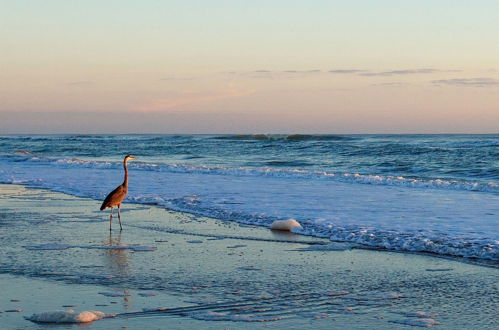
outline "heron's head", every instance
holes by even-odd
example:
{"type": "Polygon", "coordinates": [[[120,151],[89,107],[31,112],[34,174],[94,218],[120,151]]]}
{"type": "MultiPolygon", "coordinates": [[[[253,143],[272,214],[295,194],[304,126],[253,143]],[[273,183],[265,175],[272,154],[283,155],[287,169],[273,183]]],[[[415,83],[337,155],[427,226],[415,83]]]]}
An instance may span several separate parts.
{"type": "Polygon", "coordinates": [[[135,159],[137,158],[130,155],[126,155],[124,160],[126,161],[130,159],[135,159]]]}

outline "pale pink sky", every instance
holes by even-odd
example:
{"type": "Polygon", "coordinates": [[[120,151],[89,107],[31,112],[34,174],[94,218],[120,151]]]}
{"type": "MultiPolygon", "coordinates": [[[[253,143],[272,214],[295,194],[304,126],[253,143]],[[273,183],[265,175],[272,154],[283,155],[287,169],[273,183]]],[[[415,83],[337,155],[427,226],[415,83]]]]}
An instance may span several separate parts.
{"type": "Polygon", "coordinates": [[[137,1],[70,3],[66,1],[0,2],[0,39],[3,45],[0,60],[0,132],[9,133],[139,133],[291,132],[328,133],[497,133],[499,129],[499,41],[497,36],[499,3],[492,1],[440,1],[424,1],[401,4],[393,0],[351,2],[317,0],[308,2],[267,1],[201,3],[137,1]]]}

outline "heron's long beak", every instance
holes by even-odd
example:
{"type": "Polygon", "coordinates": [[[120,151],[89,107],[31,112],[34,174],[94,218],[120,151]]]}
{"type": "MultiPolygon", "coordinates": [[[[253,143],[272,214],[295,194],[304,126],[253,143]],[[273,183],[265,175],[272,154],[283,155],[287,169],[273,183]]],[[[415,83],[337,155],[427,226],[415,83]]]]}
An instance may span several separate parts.
{"type": "Polygon", "coordinates": [[[130,156],[129,158],[132,159],[136,159],[137,157],[130,156]]]}

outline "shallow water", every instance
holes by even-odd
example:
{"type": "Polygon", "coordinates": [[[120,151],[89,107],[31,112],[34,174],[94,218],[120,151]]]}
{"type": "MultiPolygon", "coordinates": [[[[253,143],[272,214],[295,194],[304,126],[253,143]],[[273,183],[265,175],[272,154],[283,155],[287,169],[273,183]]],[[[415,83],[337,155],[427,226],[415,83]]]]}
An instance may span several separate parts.
{"type": "Polygon", "coordinates": [[[124,231],[108,231],[107,213],[95,211],[100,202],[46,191],[32,190],[13,185],[0,185],[0,224],[2,231],[0,238],[0,280],[4,289],[0,306],[0,311],[19,309],[23,312],[0,312],[0,323],[11,328],[19,327],[44,329],[52,326],[34,326],[21,317],[56,309],[97,310],[107,314],[118,313],[116,318],[99,320],[90,325],[88,329],[106,329],[127,326],[132,329],[151,328],[231,328],[240,326],[260,328],[262,322],[268,322],[269,326],[287,328],[318,328],[345,327],[357,329],[388,328],[402,328],[423,325],[426,318],[441,323],[444,328],[494,328],[498,294],[496,285],[497,268],[479,266],[451,260],[408,254],[360,250],[353,244],[333,243],[325,239],[273,232],[263,228],[192,216],[134,204],[127,204],[123,210],[124,231]],[[135,251],[126,247],[139,245],[157,248],[144,251],[135,251]],[[32,249],[42,246],[48,249],[32,249]]]}
{"type": "Polygon", "coordinates": [[[121,157],[131,152],[140,158],[130,163],[130,183],[128,201],[158,205],[165,208],[237,222],[269,226],[273,220],[295,218],[304,226],[300,233],[401,251],[421,251],[499,261],[499,135],[187,135],[38,135],[34,136],[0,136],[0,182],[22,184],[49,189],[77,196],[101,199],[122,180],[121,157]]]}

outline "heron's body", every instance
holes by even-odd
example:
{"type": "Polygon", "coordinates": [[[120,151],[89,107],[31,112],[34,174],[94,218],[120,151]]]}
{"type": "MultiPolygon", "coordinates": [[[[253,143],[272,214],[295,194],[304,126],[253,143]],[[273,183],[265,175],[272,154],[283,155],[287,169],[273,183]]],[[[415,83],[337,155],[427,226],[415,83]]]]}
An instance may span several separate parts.
{"type": "Polygon", "coordinates": [[[119,206],[126,196],[128,191],[128,187],[126,185],[122,184],[115,189],[109,194],[108,195],[102,204],[100,210],[103,210],[109,207],[119,206]]]}
{"type": "Polygon", "coordinates": [[[113,209],[116,205],[118,208],[118,217],[120,226],[120,230],[122,229],[120,213],[120,207],[122,202],[125,198],[128,192],[128,174],[127,163],[128,159],[134,159],[135,157],[128,155],[124,158],[123,164],[125,173],[124,182],[110,193],[107,196],[101,205],[100,210],[103,210],[107,208],[111,208],[110,219],[110,231],[111,229],[113,211],[113,209]]]}

